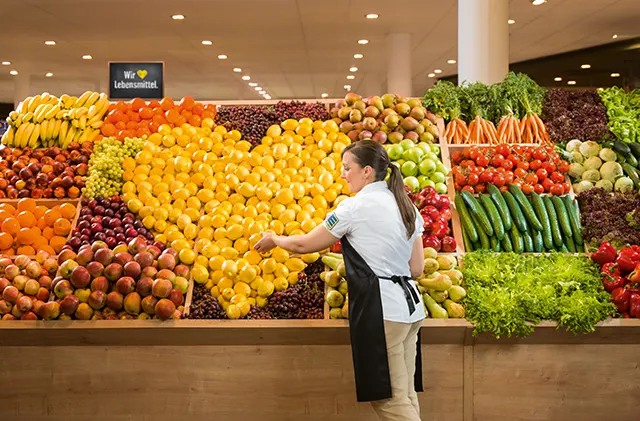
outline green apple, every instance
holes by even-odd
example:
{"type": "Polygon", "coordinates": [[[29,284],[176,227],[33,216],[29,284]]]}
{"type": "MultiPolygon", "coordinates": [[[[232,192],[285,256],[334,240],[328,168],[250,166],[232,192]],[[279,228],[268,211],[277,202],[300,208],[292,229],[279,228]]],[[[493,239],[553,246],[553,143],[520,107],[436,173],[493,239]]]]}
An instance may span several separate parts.
{"type": "Polygon", "coordinates": [[[448,172],[443,163],[438,161],[436,161],[436,172],[438,172],[446,175],[448,172]]]}
{"type": "Polygon", "coordinates": [[[425,153],[430,152],[432,152],[429,144],[428,144],[424,142],[419,142],[421,143],[418,143],[417,147],[421,148],[425,153]]]}
{"type": "Polygon", "coordinates": [[[401,158],[403,154],[404,150],[400,144],[393,144],[388,147],[387,152],[389,156],[390,160],[395,161],[401,158]]]}
{"type": "Polygon", "coordinates": [[[408,139],[404,139],[399,143],[405,151],[415,146],[415,144],[412,140],[408,139]]]}
{"type": "Polygon", "coordinates": [[[443,183],[436,183],[435,185],[435,189],[438,194],[446,194],[447,192],[447,186],[443,183]]]}
{"type": "Polygon", "coordinates": [[[411,161],[407,161],[403,163],[401,167],[401,171],[404,177],[414,176],[415,177],[418,173],[418,168],[417,164],[411,161]]]}
{"type": "Polygon", "coordinates": [[[446,177],[443,173],[437,172],[432,173],[429,178],[435,183],[445,183],[446,177]]]}
{"type": "Polygon", "coordinates": [[[429,158],[425,158],[420,162],[418,166],[420,174],[425,175],[429,175],[436,171],[436,163],[430,159],[429,158]]]}
{"type": "Polygon", "coordinates": [[[425,153],[421,148],[417,147],[412,147],[404,152],[402,157],[407,161],[411,161],[417,164],[421,161],[425,154],[425,153]]]}
{"type": "Polygon", "coordinates": [[[402,165],[406,162],[403,158],[397,160],[393,163],[396,163],[399,169],[400,168],[401,170],[402,165]]]}
{"type": "Polygon", "coordinates": [[[430,146],[431,148],[431,152],[432,152],[438,156],[440,155],[440,149],[439,145],[435,144],[431,144],[430,146]]]}
{"type": "Polygon", "coordinates": [[[435,163],[441,162],[437,155],[432,152],[427,152],[425,155],[425,160],[426,158],[430,159],[435,163]]]}
{"type": "Polygon", "coordinates": [[[419,175],[417,178],[420,184],[420,189],[422,190],[423,188],[428,186],[435,187],[435,183],[431,180],[430,180],[428,176],[423,175],[419,175]]]}
{"type": "Polygon", "coordinates": [[[404,178],[404,185],[410,187],[413,193],[419,192],[420,188],[420,184],[417,178],[413,176],[409,176],[409,177],[404,178]]]}

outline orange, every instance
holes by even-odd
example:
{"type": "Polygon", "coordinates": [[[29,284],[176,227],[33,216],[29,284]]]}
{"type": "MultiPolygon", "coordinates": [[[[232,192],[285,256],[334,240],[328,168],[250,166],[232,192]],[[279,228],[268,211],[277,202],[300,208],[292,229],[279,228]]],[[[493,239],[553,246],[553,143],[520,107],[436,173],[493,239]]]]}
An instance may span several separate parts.
{"type": "Polygon", "coordinates": [[[47,226],[52,227],[57,220],[63,217],[60,211],[56,209],[50,209],[45,212],[44,216],[44,220],[47,226]]]}
{"type": "Polygon", "coordinates": [[[11,213],[6,210],[0,210],[0,221],[4,221],[4,220],[13,216],[13,213],[11,213]]]}
{"type": "Polygon", "coordinates": [[[20,229],[20,225],[17,219],[13,218],[6,218],[2,223],[2,231],[11,235],[14,236],[18,233],[20,229]]]}
{"type": "Polygon", "coordinates": [[[35,211],[34,214],[37,220],[41,219],[45,213],[48,209],[46,206],[38,205],[40,206],[37,206],[35,211]]]}
{"type": "Polygon", "coordinates": [[[68,220],[64,219],[58,219],[54,224],[54,231],[56,235],[62,236],[66,236],[70,233],[71,229],[71,224],[68,220]]]}
{"type": "Polygon", "coordinates": [[[47,245],[40,247],[39,251],[40,250],[45,251],[51,254],[51,255],[55,255],[56,253],[56,252],[51,246],[47,245]]]}
{"type": "Polygon", "coordinates": [[[36,201],[30,198],[23,198],[18,201],[18,203],[17,208],[18,212],[27,211],[32,213],[35,212],[36,208],[36,201]]]}
{"type": "MultiPolygon", "coordinates": [[[[21,228],[17,235],[17,239],[20,244],[23,245],[32,245],[36,238],[36,233],[30,228],[21,228]]],[[[23,253],[18,253],[21,254],[23,253]]]]}
{"type": "Polygon", "coordinates": [[[36,227],[37,227],[41,230],[43,230],[47,226],[45,221],[44,218],[40,218],[38,219],[37,220],[36,227]]]}
{"type": "Polygon", "coordinates": [[[63,237],[58,236],[54,236],[49,242],[49,244],[53,249],[55,253],[56,254],[61,253],[60,252],[62,248],[66,243],[66,239],[63,237]]]}
{"type": "Polygon", "coordinates": [[[10,234],[6,233],[0,233],[0,249],[3,249],[2,250],[11,248],[13,244],[13,238],[10,234]]]}
{"type": "Polygon", "coordinates": [[[59,210],[62,216],[63,217],[67,219],[71,220],[75,217],[76,211],[76,210],[75,206],[69,203],[65,203],[60,206],[59,210]]]}
{"type": "Polygon", "coordinates": [[[43,246],[48,246],[48,241],[45,237],[41,236],[37,236],[32,245],[36,250],[41,250],[43,246]]]}
{"type": "Polygon", "coordinates": [[[31,228],[35,226],[37,221],[35,217],[32,212],[28,211],[22,211],[17,215],[17,219],[19,223],[22,228],[31,228]]]}
{"type": "Polygon", "coordinates": [[[0,203],[0,210],[5,211],[12,215],[15,214],[15,207],[14,207],[11,205],[6,203],[2,203],[1,205],[0,203]]]}
{"type": "Polygon", "coordinates": [[[15,255],[15,250],[12,248],[8,248],[10,249],[3,250],[2,249],[1,254],[9,256],[11,256],[15,255]]]}
{"type": "Polygon", "coordinates": [[[19,247],[16,252],[19,255],[34,256],[36,253],[34,248],[30,246],[21,246],[23,247],[19,247]]]}
{"type": "Polygon", "coordinates": [[[44,227],[42,236],[48,240],[51,240],[54,236],[55,234],[53,228],[49,227],[44,227]]]}

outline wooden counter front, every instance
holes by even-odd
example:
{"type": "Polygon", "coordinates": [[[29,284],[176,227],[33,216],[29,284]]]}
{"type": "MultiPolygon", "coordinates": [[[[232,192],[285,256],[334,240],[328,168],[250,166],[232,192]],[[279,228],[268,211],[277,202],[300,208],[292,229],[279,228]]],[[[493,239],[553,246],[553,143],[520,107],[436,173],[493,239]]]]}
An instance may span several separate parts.
{"type": "MultiPolygon", "coordinates": [[[[188,420],[205,417],[215,420],[313,420],[364,421],[377,419],[369,405],[356,403],[347,326],[346,321],[205,321],[185,320],[164,322],[144,321],[0,322],[0,378],[4,379],[0,393],[0,418],[13,420],[100,421],[188,420]]],[[[472,326],[463,320],[426,320],[422,331],[425,393],[419,393],[423,420],[453,421],[490,420],[636,420],[640,401],[640,319],[603,321],[593,334],[575,336],[557,328],[555,323],[542,323],[529,338],[497,340],[486,335],[472,336],[472,326]]]]}

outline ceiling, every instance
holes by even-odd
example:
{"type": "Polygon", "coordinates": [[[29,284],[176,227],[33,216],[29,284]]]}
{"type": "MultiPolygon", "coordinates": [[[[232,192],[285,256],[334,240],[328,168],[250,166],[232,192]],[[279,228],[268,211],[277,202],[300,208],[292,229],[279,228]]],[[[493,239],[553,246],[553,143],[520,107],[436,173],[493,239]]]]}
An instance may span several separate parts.
{"type": "MultiPolygon", "coordinates": [[[[457,74],[456,64],[447,64],[448,59],[457,59],[457,0],[405,0],[401,3],[377,0],[2,0],[2,23],[0,27],[0,61],[11,61],[11,66],[0,66],[0,102],[14,102],[14,85],[10,70],[31,75],[31,94],[42,92],[78,94],[86,90],[107,89],[108,61],[165,61],[165,94],[174,97],[189,95],[202,100],[256,100],[263,99],[240,76],[248,74],[274,98],[319,98],[323,92],[335,98],[344,95],[343,85],[350,84],[353,90],[367,95],[384,92],[386,85],[387,59],[386,36],[393,31],[412,34],[412,55],[413,95],[420,96],[436,80],[426,75],[437,68],[443,69],[442,77],[457,74]],[[359,67],[354,81],[345,79],[352,65],[359,67]],[[366,20],[365,13],[379,13],[380,19],[366,20]],[[173,14],[186,15],[182,21],[170,19],[173,14]],[[45,46],[44,40],[56,40],[57,46],[45,46]],[[358,45],[358,39],[369,39],[369,45],[358,45]],[[201,45],[204,39],[213,41],[213,46],[201,45]],[[364,59],[353,58],[353,53],[363,53],[364,59]],[[93,60],[82,60],[84,54],[92,54],[93,60]],[[218,54],[227,54],[228,60],[218,60],[218,54]],[[233,67],[242,67],[243,73],[233,73],[233,67]],[[48,72],[55,74],[50,79],[43,76],[48,72]]],[[[510,17],[517,22],[510,26],[510,62],[518,62],[640,36],[640,0],[550,0],[542,6],[532,6],[529,0],[510,0],[510,17]]]]}

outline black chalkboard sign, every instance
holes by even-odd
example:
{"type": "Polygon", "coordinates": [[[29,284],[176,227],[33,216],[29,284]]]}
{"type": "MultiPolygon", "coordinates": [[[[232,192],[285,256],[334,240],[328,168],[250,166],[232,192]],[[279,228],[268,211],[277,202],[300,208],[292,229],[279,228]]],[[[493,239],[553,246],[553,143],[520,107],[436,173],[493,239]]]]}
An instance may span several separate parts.
{"type": "Polygon", "coordinates": [[[126,100],[135,98],[150,99],[162,99],[164,96],[164,81],[163,77],[164,69],[164,62],[135,63],[109,62],[109,99],[126,100]]]}

